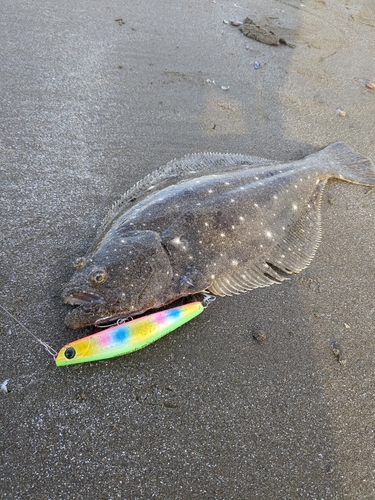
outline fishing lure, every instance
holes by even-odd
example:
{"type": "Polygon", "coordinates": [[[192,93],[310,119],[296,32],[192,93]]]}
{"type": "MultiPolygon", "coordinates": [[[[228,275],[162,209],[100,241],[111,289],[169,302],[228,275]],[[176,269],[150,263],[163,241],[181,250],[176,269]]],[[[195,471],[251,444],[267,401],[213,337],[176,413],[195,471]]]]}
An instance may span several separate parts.
{"type": "Polygon", "coordinates": [[[204,309],[204,304],[197,301],[191,303],[158,312],[112,327],[91,335],[72,342],[64,346],[59,352],[56,357],[56,366],[63,366],[106,359],[130,353],[143,348],[159,339],[192,319],[201,313],[204,309]]]}

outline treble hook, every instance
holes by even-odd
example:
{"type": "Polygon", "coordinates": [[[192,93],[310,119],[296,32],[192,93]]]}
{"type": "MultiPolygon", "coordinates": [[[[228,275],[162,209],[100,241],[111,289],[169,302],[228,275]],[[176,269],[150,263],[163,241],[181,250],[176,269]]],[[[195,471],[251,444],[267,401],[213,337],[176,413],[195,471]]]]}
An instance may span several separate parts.
{"type": "Polygon", "coordinates": [[[216,296],[212,294],[206,293],[202,293],[203,297],[202,304],[205,309],[207,308],[209,304],[210,304],[216,300],[216,296]]]}

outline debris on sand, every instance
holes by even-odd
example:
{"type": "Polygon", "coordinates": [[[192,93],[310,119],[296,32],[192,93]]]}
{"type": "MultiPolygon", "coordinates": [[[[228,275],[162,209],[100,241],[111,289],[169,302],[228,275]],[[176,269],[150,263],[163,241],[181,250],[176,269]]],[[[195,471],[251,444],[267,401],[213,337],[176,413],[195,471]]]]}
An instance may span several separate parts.
{"type": "Polygon", "coordinates": [[[235,20],[231,20],[229,21],[231,25],[236,27],[240,26],[244,24],[242,21],[235,20]]]}
{"type": "Polygon", "coordinates": [[[0,388],[2,392],[3,390],[3,392],[7,393],[9,392],[7,386],[7,385],[9,381],[9,379],[7,379],[1,384],[0,388]]]}
{"type": "Polygon", "coordinates": [[[274,46],[285,45],[291,48],[295,48],[295,45],[289,42],[285,38],[285,34],[292,31],[287,29],[279,26],[275,22],[271,22],[257,23],[251,18],[247,17],[242,25],[239,26],[240,31],[246,36],[259,42],[270,45],[274,46]]]}
{"type": "Polygon", "coordinates": [[[258,330],[253,333],[253,337],[256,341],[260,343],[264,342],[267,338],[267,336],[266,332],[262,331],[263,330],[258,330]]]}
{"type": "Polygon", "coordinates": [[[366,82],[366,87],[370,89],[375,90],[375,83],[368,82],[367,84],[366,82]]]}
{"type": "Polygon", "coordinates": [[[119,26],[126,24],[125,23],[122,18],[116,18],[114,21],[118,23],[119,26]]]}
{"type": "Polygon", "coordinates": [[[346,115],[346,111],[342,110],[338,108],[335,111],[336,114],[341,117],[345,117],[346,115]]]}
{"type": "Polygon", "coordinates": [[[343,365],[346,364],[346,360],[343,349],[339,342],[335,340],[333,340],[331,344],[332,348],[332,350],[337,359],[338,362],[343,365]]]}

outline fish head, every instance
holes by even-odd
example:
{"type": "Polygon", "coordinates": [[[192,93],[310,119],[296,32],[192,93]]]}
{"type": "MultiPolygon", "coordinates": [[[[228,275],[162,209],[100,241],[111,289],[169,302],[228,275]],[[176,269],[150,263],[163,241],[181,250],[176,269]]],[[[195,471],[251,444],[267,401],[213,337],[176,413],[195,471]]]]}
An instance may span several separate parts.
{"type": "Polygon", "coordinates": [[[64,302],[77,307],[68,313],[65,321],[68,326],[74,329],[96,324],[102,320],[110,321],[119,318],[125,318],[163,305],[163,296],[171,282],[173,274],[167,250],[163,245],[158,234],[153,231],[124,231],[121,227],[109,232],[95,250],[90,252],[87,256],[77,260],[74,266],[76,270],[69,283],[65,286],[62,296],[64,302]]]}

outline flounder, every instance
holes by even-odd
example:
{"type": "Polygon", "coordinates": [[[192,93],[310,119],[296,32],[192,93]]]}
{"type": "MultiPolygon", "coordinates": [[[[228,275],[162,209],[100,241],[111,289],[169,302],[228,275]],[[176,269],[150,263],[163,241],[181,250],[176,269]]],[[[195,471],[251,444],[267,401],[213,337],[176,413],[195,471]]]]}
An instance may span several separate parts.
{"type": "Polygon", "coordinates": [[[87,255],[77,260],[75,273],[63,292],[63,301],[76,307],[66,316],[66,324],[74,329],[120,318],[139,315],[151,309],[158,309],[182,297],[207,292],[221,296],[231,295],[281,282],[308,266],[314,255],[321,237],[321,223],[320,208],[323,190],[328,179],[335,178],[354,183],[375,186],[375,169],[369,160],[354,152],[342,143],[334,143],[318,152],[296,161],[285,164],[250,156],[225,154],[195,154],[170,163],[145,177],[132,188],[112,207],[87,255]]]}

